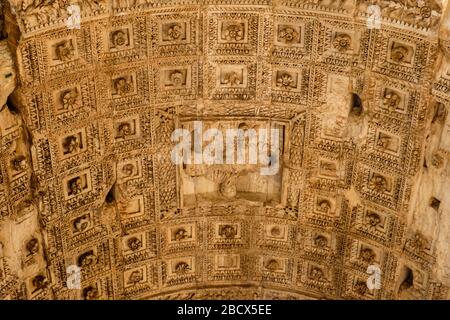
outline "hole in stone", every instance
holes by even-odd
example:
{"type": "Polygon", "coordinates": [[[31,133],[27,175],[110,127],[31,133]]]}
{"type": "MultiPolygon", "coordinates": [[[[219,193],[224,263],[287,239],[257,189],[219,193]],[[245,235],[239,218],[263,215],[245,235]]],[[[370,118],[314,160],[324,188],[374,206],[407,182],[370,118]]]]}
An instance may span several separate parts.
{"type": "Polygon", "coordinates": [[[113,204],[115,201],[114,188],[114,184],[113,186],[109,191],[106,196],[105,201],[108,204],[113,204]]]}
{"type": "Polygon", "coordinates": [[[355,115],[360,115],[362,112],[363,108],[361,99],[358,94],[353,93],[352,96],[352,102],[351,113],[355,115]]]}
{"type": "Polygon", "coordinates": [[[400,283],[399,292],[401,292],[413,286],[413,284],[414,278],[412,270],[409,267],[405,266],[404,266],[400,274],[400,283]]]}
{"type": "Polygon", "coordinates": [[[20,110],[19,109],[11,98],[10,96],[7,100],[7,106],[9,110],[12,114],[16,114],[16,115],[20,114],[20,110]]]}
{"type": "Polygon", "coordinates": [[[439,209],[441,201],[438,199],[434,197],[432,197],[430,201],[430,206],[437,211],[439,209]]]}

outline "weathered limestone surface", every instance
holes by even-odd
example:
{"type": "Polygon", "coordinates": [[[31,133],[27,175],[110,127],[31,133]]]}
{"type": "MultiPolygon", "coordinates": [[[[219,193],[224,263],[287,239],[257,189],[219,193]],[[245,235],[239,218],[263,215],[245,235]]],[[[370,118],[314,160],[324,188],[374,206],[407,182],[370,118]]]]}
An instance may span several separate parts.
{"type": "MultiPolygon", "coordinates": [[[[415,1],[204,0],[200,1],[106,0],[48,1],[10,0],[2,2],[0,32],[8,36],[0,44],[0,299],[450,299],[450,116],[450,10],[445,3],[433,0],[415,1]],[[243,154],[251,155],[251,145],[267,145],[281,153],[275,175],[263,175],[261,164],[174,164],[171,159],[173,131],[182,128],[195,135],[197,121],[221,134],[232,127],[244,130],[278,129],[277,143],[249,141],[243,154]],[[367,281],[373,268],[380,269],[380,288],[368,288],[367,281]],[[379,15],[381,30],[367,22],[379,15]]],[[[191,149],[193,157],[200,155],[194,144],[191,149]]]]}

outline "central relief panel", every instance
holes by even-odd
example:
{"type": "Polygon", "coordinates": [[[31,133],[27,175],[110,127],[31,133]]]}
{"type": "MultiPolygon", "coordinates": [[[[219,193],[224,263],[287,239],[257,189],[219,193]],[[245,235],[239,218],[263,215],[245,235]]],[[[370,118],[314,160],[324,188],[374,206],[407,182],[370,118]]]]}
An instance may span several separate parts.
{"type": "Polygon", "coordinates": [[[180,199],[182,207],[193,207],[203,205],[236,203],[254,206],[283,206],[283,178],[286,174],[287,169],[283,169],[283,157],[288,148],[286,134],[290,123],[281,121],[235,119],[225,120],[204,120],[180,119],[178,132],[171,138],[178,144],[172,153],[172,159],[178,154],[179,173],[181,189],[180,199]]]}

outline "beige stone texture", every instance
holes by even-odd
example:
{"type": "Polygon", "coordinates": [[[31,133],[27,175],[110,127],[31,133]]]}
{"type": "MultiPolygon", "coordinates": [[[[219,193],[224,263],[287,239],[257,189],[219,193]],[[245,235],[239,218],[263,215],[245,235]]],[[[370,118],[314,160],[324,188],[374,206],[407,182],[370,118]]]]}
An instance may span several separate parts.
{"type": "MultiPolygon", "coordinates": [[[[3,0],[0,11],[0,299],[368,299],[450,299],[450,11],[447,1],[266,0],[3,0]],[[243,138],[244,150],[236,142],[217,160],[241,151],[249,158],[253,147],[269,147],[273,155],[267,163],[173,163],[172,152],[176,146],[172,135],[177,128],[197,134],[196,123],[214,131],[210,140],[232,129],[277,131],[274,140],[262,141],[243,138]],[[268,164],[277,166],[274,174],[262,174],[268,164]]],[[[205,141],[188,148],[194,158],[208,145],[205,141]]]]}

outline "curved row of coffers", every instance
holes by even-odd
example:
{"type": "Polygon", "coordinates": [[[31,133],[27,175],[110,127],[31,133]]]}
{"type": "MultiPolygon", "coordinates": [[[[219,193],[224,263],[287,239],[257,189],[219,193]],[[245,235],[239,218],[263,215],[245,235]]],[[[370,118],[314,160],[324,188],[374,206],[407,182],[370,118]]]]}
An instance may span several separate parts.
{"type": "MultiPolygon", "coordinates": [[[[342,17],[340,21],[332,13],[245,6],[241,8],[163,8],[88,21],[79,30],[57,29],[32,34],[19,42],[17,52],[21,86],[18,91],[27,127],[34,135],[31,149],[32,168],[42,190],[38,215],[45,220],[42,239],[47,255],[47,267],[31,273],[25,281],[29,298],[148,298],[169,292],[199,287],[250,284],[316,297],[339,298],[396,298],[399,291],[411,289],[414,274],[414,288],[422,298],[435,297],[435,285],[429,274],[433,264],[433,242],[406,226],[407,205],[414,174],[418,171],[428,103],[431,71],[434,66],[437,39],[426,40],[422,34],[388,26],[381,31],[342,17]],[[208,127],[243,128],[277,127],[282,131],[281,170],[274,177],[262,177],[254,167],[237,168],[224,165],[175,166],[171,162],[171,134],[177,126],[192,130],[194,120],[203,121],[208,127]],[[81,267],[82,290],[67,290],[67,266],[81,267]],[[367,289],[367,266],[375,264],[381,268],[381,290],[367,289]],[[351,112],[351,92],[362,97],[364,111],[351,112]],[[360,130],[360,141],[349,128],[360,130]]],[[[29,181],[21,179],[20,167],[9,183],[28,185],[29,181]]],[[[23,238],[40,239],[31,232],[23,238]]],[[[41,248],[30,256],[42,254],[41,248]]]]}

